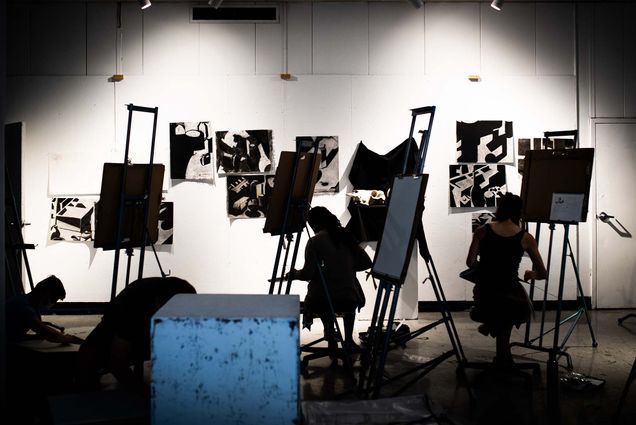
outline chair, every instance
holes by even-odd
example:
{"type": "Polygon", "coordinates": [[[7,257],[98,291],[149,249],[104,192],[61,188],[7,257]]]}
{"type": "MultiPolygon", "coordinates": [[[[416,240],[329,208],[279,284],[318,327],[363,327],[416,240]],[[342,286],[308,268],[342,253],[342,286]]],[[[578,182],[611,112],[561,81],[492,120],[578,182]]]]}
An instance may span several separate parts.
{"type": "MultiPolygon", "coordinates": [[[[330,347],[318,346],[319,343],[326,341],[324,336],[300,346],[301,355],[303,353],[308,353],[301,358],[301,371],[306,371],[310,361],[321,358],[327,357],[331,355],[330,347]]],[[[340,344],[340,348],[336,348],[336,355],[342,360],[346,367],[347,363],[351,366],[353,363],[351,355],[360,351],[359,347],[344,347],[344,341],[338,340],[338,335],[334,331],[334,335],[336,339],[336,344],[340,344]]],[[[340,318],[344,320],[344,313],[337,312],[334,318],[334,322],[340,318]]],[[[343,330],[343,326],[339,328],[343,330]]]]}

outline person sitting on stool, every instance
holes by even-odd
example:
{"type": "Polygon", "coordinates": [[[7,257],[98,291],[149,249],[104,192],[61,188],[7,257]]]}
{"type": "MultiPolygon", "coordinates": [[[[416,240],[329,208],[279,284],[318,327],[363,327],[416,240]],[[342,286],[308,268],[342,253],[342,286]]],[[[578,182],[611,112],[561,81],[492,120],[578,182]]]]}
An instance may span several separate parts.
{"type": "Polygon", "coordinates": [[[66,294],[65,289],[60,279],[53,275],[37,283],[33,290],[27,294],[16,295],[7,300],[6,304],[7,342],[17,342],[28,339],[27,331],[31,330],[35,333],[37,338],[44,339],[51,342],[70,344],[80,344],[84,341],[76,336],[64,333],[56,328],[51,324],[41,320],[41,313],[49,308],[59,300],[65,299],[66,294]]]}
{"type": "Polygon", "coordinates": [[[363,296],[356,277],[356,272],[365,270],[371,267],[372,261],[352,234],[342,226],[336,216],[323,207],[313,207],[308,214],[308,223],[316,234],[306,243],[304,267],[300,270],[290,270],[291,278],[309,282],[304,304],[305,310],[303,320],[306,327],[310,326],[313,314],[319,316],[324,326],[325,339],[328,343],[331,359],[337,362],[334,332],[335,323],[325,293],[317,265],[320,265],[335,313],[343,313],[344,329],[344,342],[350,347],[354,347],[353,330],[355,319],[355,309],[363,305],[363,296]]]}
{"type": "Polygon", "coordinates": [[[195,289],[187,281],[174,277],[155,277],[139,279],[131,283],[125,288],[107,305],[106,310],[100,322],[80,347],[78,355],[77,382],[80,389],[86,390],[96,389],[101,372],[111,372],[122,387],[143,392],[145,387],[142,373],[137,375],[131,370],[131,366],[139,367],[150,358],[150,321],[155,312],[175,295],[181,293],[196,294],[195,289]]]}
{"type": "Polygon", "coordinates": [[[525,270],[524,281],[545,279],[547,273],[534,238],[519,226],[522,207],[522,201],[520,197],[506,192],[506,194],[500,198],[494,221],[475,230],[466,261],[468,267],[478,267],[480,279],[473,289],[474,306],[470,314],[471,319],[480,323],[479,332],[496,338],[496,352],[495,363],[504,366],[509,366],[513,364],[510,348],[510,338],[513,325],[518,327],[530,319],[532,312],[532,306],[524,289],[518,279],[518,270],[523,253],[527,252],[532,262],[532,270],[525,270]]]}

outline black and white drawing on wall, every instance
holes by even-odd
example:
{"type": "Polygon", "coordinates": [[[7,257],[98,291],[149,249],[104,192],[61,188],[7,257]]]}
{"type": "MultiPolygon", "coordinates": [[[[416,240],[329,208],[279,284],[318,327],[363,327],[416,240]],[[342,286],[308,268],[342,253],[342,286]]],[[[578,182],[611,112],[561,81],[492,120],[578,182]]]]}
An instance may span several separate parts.
{"type": "Polygon", "coordinates": [[[89,198],[81,198],[59,197],[52,199],[50,217],[49,232],[48,239],[55,241],[63,241],[86,242],[94,240],[94,213],[95,199],[89,198]]]}
{"type": "Polygon", "coordinates": [[[456,135],[457,163],[514,163],[513,126],[511,121],[478,121],[470,123],[457,121],[456,126],[456,135]]]}
{"type": "Polygon", "coordinates": [[[478,207],[495,207],[500,196],[507,191],[505,171],[505,166],[501,165],[455,165],[453,164],[449,166],[450,174],[449,184],[450,196],[450,208],[478,207]]]}
{"type": "Polygon", "coordinates": [[[256,218],[265,217],[270,199],[273,191],[274,181],[274,175],[227,175],[227,204],[228,216],[233,219],[244,218],[256,218]]]}
{"type": "Polygon", "coordinates": [[[553,150],[571,149],[575,148],[575,143],[573,138],[556,138],[552,139],[546,138],[518,138],[518,146],[517,169],[520,174],[523,174],[525,163],[525,156],[530,149],[537,150],[553,150]]]}
{"type": "Polygon", "coordinates": [[[518,141],[518,150],[517,152],[519,156],[525,156],[527,151],[531,149],[531,139],[527,138],[519,138],[518,141]]]}
{"type": "Polygon", "coordinates": [[[299,143],[301,147],[301,152],[305,152],[314,151],[311,147],[313,142],[318,141],[318,149],[321,154],[321,162],[319,170],[318,180],[315,187],[314,193],[318,193],[337,192],[339,188],[339,149],[337,136],[321,136],[317,137],[303,136],[298,136],[296,139],[297,147],[299,143]]]}
{"type": "Polygon", "coordinates": [[[217,171],[221,174],[237,174],[244,173],[248,174],[263,173],[269,173],[273,171],[272,130],[245,130],[241,131],[216,131],[216,151],[217,171]]]}
{"type": "Polygon", "coordinates": [[[209,122],[180,122],[178,123],[170,123],[170,157],[171,179],[200,180],[207,180],[209,181],[214,179],[214,167],[212,161],[212,140],[211,127],[209,122]]]}
{"type": "Polygon", "coordinates": [[[173,245],[174,217],[174,213],[173,202],[161,202],[159,209],[158,232],[158,236],[157,240],[156,245],[173,245]]]}
{"type": "Polygon", "coordinates": [[[478,212],[472,214],[472,218],[471,222],[472,232],[473,232],[479,227],[491,222],[495,217],[494,213],[490,212],[478,212]]]}

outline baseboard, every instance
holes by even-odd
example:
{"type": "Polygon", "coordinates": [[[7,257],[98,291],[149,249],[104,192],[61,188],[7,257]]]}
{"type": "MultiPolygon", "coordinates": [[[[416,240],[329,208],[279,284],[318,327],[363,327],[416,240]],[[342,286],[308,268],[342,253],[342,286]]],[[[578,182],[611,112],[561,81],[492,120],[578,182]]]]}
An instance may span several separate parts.
{"type": "MultiPolygon", "coordinates": [[[[447,301],[447,306],[450,311],[468,311],[473,305],[473,301],[447,301]]],[[[438,303],[434,301],[418,301],[418,312],[435,312],[439,311],[438,303]]],[[[562,310],[577,310],[583,306],[579,299],[574,300],[562,300],[562,310]]],[[[546,303],[546,310],[557,310],[557,300],[548,300],[546,303]]],[[[543,301],[534,301],[533,304],[535,310],[543,310],[543,301]]],[[[591,297],[584,297],[585,304],[588,309],[591,309],[591,297]]]]}

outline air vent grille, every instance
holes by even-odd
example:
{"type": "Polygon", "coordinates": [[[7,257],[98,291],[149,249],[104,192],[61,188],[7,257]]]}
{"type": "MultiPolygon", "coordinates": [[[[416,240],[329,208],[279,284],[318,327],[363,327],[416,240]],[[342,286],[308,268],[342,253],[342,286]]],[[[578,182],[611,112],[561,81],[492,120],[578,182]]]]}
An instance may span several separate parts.
{"type": "Polygon", "coordinates": [[[221,7],[216,9],[212,7],[194,6],[191,10],[191,22],[204,23],[279,23],[278,6],[272,5],[270,6],[235,6],[221,7]]]}

